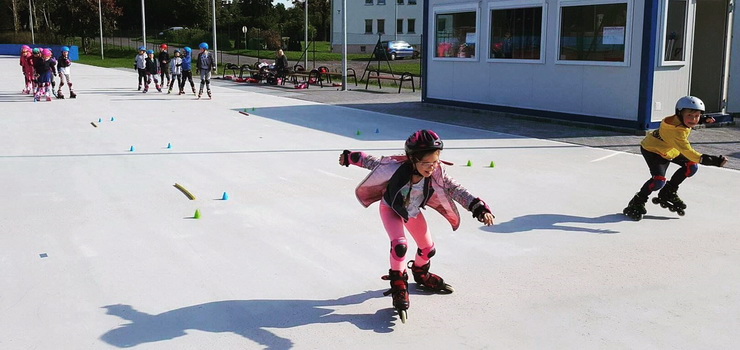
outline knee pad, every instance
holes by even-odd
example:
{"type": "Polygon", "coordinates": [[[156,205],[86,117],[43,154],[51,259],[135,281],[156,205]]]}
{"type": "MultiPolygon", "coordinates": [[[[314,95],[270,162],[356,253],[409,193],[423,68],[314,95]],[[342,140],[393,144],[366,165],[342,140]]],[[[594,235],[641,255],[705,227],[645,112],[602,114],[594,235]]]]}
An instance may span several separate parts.
{"type": "Polygon", "coordinates": [[[61,81],[60,84],[60,88],[64,86],[65,85],[64,81],[61,81]]]}
{"type": "Polygon", "coordinates": [[[690,177],[694,175],[698,170],[698,163],[694,162],[689,162],[685,165],[686,169],[685,173],[686,177],[690,177]]]}
{"type": "Polygon", "coordinates": [[[434,243],[431,247],[425,248],[424,249],[418,248],[417,251],[417,256],[428,259],[431,259],[436,253],[436,249],[434,245],[434,243]]]}
{"type": "Polygon", "coordinates": [[[206,79],[205,81],[207,85],[208,84],[209,86],[210,82],[210,79],[206,79]]]}
{"type": "Polygon", "coordinates": [[[393,259],[399,261],[403,261],[405,257],[408,247],[405,239],[399,239],[391,241],[391,248],[390,252],[393,259]]]}
{"type": "Polygon", "coordinates": [[[663,176],[655,175],[650,181],[649,188],[651,191],[655,191],[659,190],[664,187],[664,186],[666,182],[666,178],[663,176]]]}

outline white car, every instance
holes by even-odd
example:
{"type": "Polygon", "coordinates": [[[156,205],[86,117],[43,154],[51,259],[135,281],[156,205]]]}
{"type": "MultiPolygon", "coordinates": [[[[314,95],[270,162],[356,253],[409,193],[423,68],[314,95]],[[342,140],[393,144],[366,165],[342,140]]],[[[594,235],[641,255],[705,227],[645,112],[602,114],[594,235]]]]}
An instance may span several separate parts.
{"type": "Polygon", "coordinates": [[[168,28],[158,34],[160,36],[162,36],[168,32],[173,31],[182,30],[187,28],[185,27],[172,27],[168,28]]]}

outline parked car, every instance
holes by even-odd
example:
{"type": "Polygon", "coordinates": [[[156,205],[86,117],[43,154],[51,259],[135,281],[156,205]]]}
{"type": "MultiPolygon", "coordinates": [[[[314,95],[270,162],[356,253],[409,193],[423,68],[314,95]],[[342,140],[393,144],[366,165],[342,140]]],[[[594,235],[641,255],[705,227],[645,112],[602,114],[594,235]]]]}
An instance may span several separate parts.
{"type": "Polygon", "coordinates": [[[405,41],[381,41],[382,49],[375,53],[378,58],[382,59],[386,58],[390,60],[401,59],[409,57],[412,58],[416,58],[417,54],[413,47],[405,41]]]}
{"type": "Polygon", "coordinates": [[[186,29],[186,27],[170,27],[166,29],[158,34],[160,36],[162,36],[169,32],[186,29]]]}

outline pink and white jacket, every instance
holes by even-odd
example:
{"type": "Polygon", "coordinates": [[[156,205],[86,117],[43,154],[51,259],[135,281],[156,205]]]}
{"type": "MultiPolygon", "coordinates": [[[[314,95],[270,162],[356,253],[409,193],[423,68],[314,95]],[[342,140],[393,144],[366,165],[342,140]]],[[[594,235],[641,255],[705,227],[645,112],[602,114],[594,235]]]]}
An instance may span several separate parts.
{"type": "MultiPolygon", "coordinates": [[[[348,158],[349,164],[370,169],[370,173],[358,186],[355,191],[356,197],[365,208],[382,198],[400,216],[406,221],[409,219],[400,194],[400,189],[409,182],[413,169],[405,156],[386,156],[379,158],[367,154],[363,152],[351,152],[348,158]]],[[[453,230],[457,230],[460,224],[460,216],[456,206],[452,200],[456,201],[469,210],[472,205],[482,201],[471,194],[454,180],[446,175],[441,162],[429,178],[425,178],[424,193],[424,200],[420,207],[423,208],[427,205],[434,209],[447,219],[453,230]]]]}

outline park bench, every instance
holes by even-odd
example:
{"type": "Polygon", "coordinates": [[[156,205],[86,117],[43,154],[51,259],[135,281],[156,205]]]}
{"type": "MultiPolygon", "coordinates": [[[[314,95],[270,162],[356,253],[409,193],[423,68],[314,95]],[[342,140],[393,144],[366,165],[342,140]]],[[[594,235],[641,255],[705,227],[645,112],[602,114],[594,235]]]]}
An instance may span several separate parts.
{"type": "Polygon", "coordinates": [[[404,81],[410,81],[412,86],[412,91],[415,92],[415,86],[413,73],[405,72],[399,76],[391,75],[381,75],[381,71],[368,71],[368,76],[366,82],[366,90],[369,85],[369,81],[372,79],[377,80],[379,86],[382,90],[382,85],[381,80],[388,80],[393,81],[398,83],[398,93],[400,93],[404,81]],[[376,76],[372,76],[374,72],[376,76]]]}

